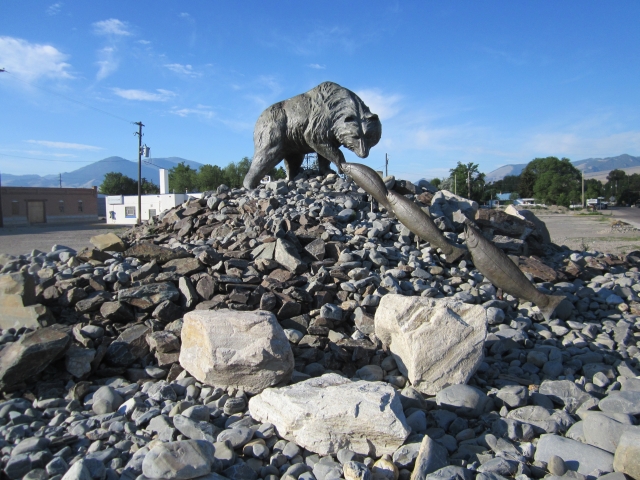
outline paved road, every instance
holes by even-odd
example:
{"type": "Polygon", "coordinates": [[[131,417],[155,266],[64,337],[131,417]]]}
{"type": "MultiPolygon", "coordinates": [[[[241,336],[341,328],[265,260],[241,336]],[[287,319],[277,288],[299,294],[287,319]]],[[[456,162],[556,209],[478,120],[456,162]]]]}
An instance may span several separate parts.
{"type": "Polygon", "coordinates": [[[49,252],[54,244],[64,245],[77,250],[91,245],[89,240],[92,236],[111,231],[116,232],[123,231],[128,227],[108,225],[100,222],[100,224],[79,224],[28,226],[20,227],[8,227],[0,228],[0,253],[15,255],[30,253],[34,249],[49,252]]]}
{"type": "Polygon", "coordinates": [[[603,215],[609,215],[620,220],[630,224],[635,227],[640,229],[640,208],[622,207],[614,207],[602,211],[603,215]]]}

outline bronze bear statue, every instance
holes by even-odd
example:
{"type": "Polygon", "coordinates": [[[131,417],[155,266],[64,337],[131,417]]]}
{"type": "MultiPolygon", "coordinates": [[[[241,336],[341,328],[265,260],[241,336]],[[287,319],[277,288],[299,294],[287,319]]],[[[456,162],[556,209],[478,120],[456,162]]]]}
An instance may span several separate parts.
{"type": "Polygon", "coordinates": [[[305,154],[316,152],[318,156],[318,165],[322,175],[330,172],[330,161],[340,169],[345,160],[339,147],[344,146],[361,158],[367,158],[370,148],[378,143],[381,137],[381,124],[377,115],[373,113],[355,93],[332,82],[324,82],[307,92],[277,103],[267,108],[257,120],[254,132],[254,157],[249,171],[245,177],[243,184],[246,189],[255,188],[266,174],[284,159],[288,179],[293,179],[300,171],[305,154]]]}

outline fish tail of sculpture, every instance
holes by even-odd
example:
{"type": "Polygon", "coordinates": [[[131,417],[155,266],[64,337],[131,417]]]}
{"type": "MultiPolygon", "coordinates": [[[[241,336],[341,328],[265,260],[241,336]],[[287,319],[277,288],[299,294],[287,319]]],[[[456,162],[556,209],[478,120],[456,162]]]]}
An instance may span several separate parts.
{"type": "Polygon", "coordinates": [[[547,304],[543,307],[538,306],[543,315],[546,320],[548,321],[552,318],[556,308],[566,297],[562,296],[552,295],[544,295],[548,300],[547,304]]]}
{"type": "Polygon", "coordinates": [[[459,258],[463,256],[468,252],[465,249],[458,247],[452,245],[452,252],[449,253],[445,255],[446,262],[448,263],[452,263],[459,259],[459,258]]]}

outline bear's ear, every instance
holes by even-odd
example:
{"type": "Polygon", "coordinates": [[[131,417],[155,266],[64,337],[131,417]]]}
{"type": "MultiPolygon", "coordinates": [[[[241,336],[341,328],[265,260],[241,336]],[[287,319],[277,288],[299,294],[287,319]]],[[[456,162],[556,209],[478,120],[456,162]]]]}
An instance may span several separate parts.
{"type": "Polygon", "coordinates": [[[365,118],[369,121],[379,121],[379,119],[378,115],[373,113],[368,113],[365,118]]]}

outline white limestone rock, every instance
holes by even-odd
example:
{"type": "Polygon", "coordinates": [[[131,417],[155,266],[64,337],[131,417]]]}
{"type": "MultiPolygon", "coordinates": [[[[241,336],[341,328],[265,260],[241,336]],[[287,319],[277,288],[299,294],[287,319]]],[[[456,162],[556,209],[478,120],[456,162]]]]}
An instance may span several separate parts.
{"type": "Polygon", "coordinates": [[[194,377],[205,384],[218,387],[242,387],[246,393],[258,393],[267,388],[285,383],[290,379],[294,366],[294,359],[290,344],[282,328],[272,313],[264,311],[243,312],[225,309],[214,311],[197,310],[185,314],[181,335],[182,345],[179,359],[180,365],[194,377]]]}
{"type": "Polygon", "coordinates": [[[353,381],[336,374],[327,374],[283,388],[267,389],[249,401],[249,410],[252,417],[262,423],[268,422],[274,424],[279,435],[313,452],[323,455],[335,454],[341,449],[349,449],[359,454],[379,457],[384,454],[391,454],[404,443],[410,432],[403,411],[399,394],[389,385],[382,382],[353,381]]]}
{"type": "Polygon", "coordinates": [[[462,303],[458,300],[448,298],[436,299],[388,294],[382,297],[375,315],[375,334],[390,350],[397,363],[400,370],[411,382],[415,389],[429,395],[434,395],[447,386],[466,383],[476,370],[483,358],[483,347],[486,336],[487,315],[484,307],[462,303]]]}

